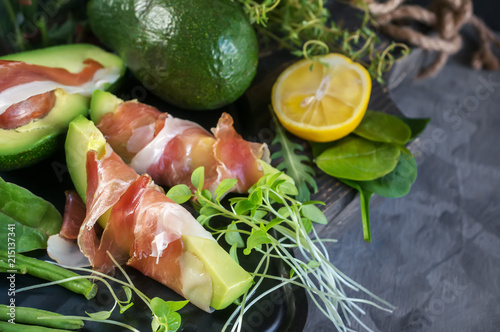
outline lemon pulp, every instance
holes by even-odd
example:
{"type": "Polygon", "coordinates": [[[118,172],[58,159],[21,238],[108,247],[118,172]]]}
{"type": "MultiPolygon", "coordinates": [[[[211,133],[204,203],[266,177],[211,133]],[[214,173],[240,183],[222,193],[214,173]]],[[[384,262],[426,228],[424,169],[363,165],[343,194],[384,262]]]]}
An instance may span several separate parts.
{"type": "Polygon", "coordinates": [[[301,60],[287,68],[275,82],[272,93],[272,105],[280,121],[287,130],[300,137],[311,141],[324,142],[335,140],[345,136],[354,130],[363,117],[367,107],[371,91],[371,79],[366,69],[362,66],[339,54],[329,54],[314,62],[308,59],[301,60]]]}

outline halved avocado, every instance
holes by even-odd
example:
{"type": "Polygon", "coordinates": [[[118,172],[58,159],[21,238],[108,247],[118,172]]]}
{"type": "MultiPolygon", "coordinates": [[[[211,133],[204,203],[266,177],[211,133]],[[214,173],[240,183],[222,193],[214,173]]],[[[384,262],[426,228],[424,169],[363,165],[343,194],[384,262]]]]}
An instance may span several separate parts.
{"type": "MultiPolygon", "coordinates": [[[[223,309],[232,303],[250,287],[252,283],[252,276],[247,272],[237,263],[230,256],[217,242],[198,237],[188,236],[181,236],[184,244],[184,249],[197,257],[203,262],[206,270],[211,277],[212,283],[212,297],[210,306],[216,310],[223,309]]],[[[65,146],[66,157],[68,169],[71,177],[77,190],[85,201],[85,194],[87,185],[86,172],[86,163],[87,151],[92,150],[97,151],[99,156],[103,155],[106,142],[101,132],[95,127],[94,123],[83,116],[78,116],[69,125],[65,146]]],[[[102,217],[98,222],[104,227],[108,219],[102,217]]]]}
{"type": "MultiPolygon", "coordinates": [[[[69,122],[80,114],[87,115],[90,104],[90,98],[77,94],[69,94],[61,89],[56,89],[56,101],[54,106],[47,116],[14,129],[0,129],[0,170],[8,170],[20,168],[32,165],[49,156],[56,150],[61,138],[60,135],[65,133],[69,122]]],[[[79,73],[84,67],[84,60],[92,59],[98,62],[106,68],[111,69],[117,78],[111,83],[104,83],[102,89],[115,89],[118,85],[125,72],[125,65],[119,57],[103,50],[96,46],[88,44],[72,44],[52,47],[3,56],[0,60],[14,60],[43,66],[63,68],[73,73],[79,73]]]]}

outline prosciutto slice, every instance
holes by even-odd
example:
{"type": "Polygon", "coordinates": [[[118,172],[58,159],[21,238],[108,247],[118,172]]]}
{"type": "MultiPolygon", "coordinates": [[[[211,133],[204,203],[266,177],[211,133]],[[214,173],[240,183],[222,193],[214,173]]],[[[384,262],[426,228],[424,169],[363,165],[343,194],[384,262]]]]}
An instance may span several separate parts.
{"type": "Polygon", "coordinates": [[[96,260],[98,255],[99,241],[95,226],[97,221],[101,217],[117,203],[130,185],[138,176],[136,172],[125,164],[117,154],[108,146],[106,150],[106,155],[99,160],[97,156],[97,152],[90,150],[87,156],[87,184],[86,201],[87,213],[79,232],[78,238],[78,244],[84,255],[88,257],[92,266],[101,269],[96,264],[96,260]]]}
{"type": "MultiPolygon", "coordinates": [[[[94,270],[112,274],[115,267],[107,253],[108,251],[119,264],[127,264],[169,287],[202,309],[209,311],[212,294],[212,281],[201,260],[184,249],[182,236],[198,237],[215,241],[210,233],[206,231],[186,209],[167,198],[162,188],[155,184],[148,174],[139,175],[122,161],[107,143],[104,156],[98,156],[94,150],[87,153],[87,174],[86,211],[85,218],[65,218],[65,222],[72,222],[76,220],[82,220],[77,237],[79,249],[88,259],[94,270]],[[108,218],[102,234],[98,222],[99,218],[108,218]]],[[[66,211],[76,211],[70,207],[81,203],[68,194],[66,211]]],[[[59,237],[53,240],[60,242],[59,237]]]]}
{"type": "Polygon", "coordinates": [[[14,129],[26,124],[33,120],[39,119],[45,117],[53,109],[56,99],[55,91],[51,91],[33,96],[23,101],[10,106],[3,114],[0,114],[0,129],[14,129]]]}
{"type": "Polygon", "coordinates": [[[78,86],[90,81],[98,70],[104,67],[96,61],[91,59],[84,60],[84,67],[80,73],[72,73],[65,69],[61,68],[56,68],[31,64],[20,61],[0,60],[0,92],[15,86],[37,81],[51,81],[56,82],[62,85],[73,86],[78,86]]]}
{"type": "Polygon", "coordinates": [[[203,165],[205,169],[205,188],[213,192],[219,183],[225,178],[234,178],[239,181],[232,191],[244,193],[264,174],[260,165],[259,160],[269,161],[269,152],[265,144],[252,143],[244,140],[234,129],[232,117],[228,113],[223,113],[212,133],[193,122],[176,118],[153,107],[134,101],[129,101],[119,104],[114,111],[103,115],[97,125],[115,151],[133,168],[140,174],[145,173],[150,174],[154,181],[160,185],[171,186],[178,184],[184,184],[191,186],[190,178],[193,171],[203,165]]]}
{"type": "Polygon", "coordinates": [[[63,222],[62,227],[59,233],[62,237],[68,239],[77,239],[79,232],[79,230],[86,216],[86,209],[85,204],[81,198],[76,190],[65,190],[66,202],[64,212],[63,222]]]}
{"type": "Polygon", "coordinates": [[[78,93],[89,96],[94,90],[99,89],[105,84],[116,81],[120,74],[117,68],[105,68],[98,62],[92,59],[88,59],[83,62],[84,66],[80,72],[72,73],[63,68],[56,68],[25,63],[20,61],[0,60],[0,129],[14,129],[35,120],[40,119],[47,115],[53,107],[55,102],[54,90],[60,88],[71,94],[78,93]]]}

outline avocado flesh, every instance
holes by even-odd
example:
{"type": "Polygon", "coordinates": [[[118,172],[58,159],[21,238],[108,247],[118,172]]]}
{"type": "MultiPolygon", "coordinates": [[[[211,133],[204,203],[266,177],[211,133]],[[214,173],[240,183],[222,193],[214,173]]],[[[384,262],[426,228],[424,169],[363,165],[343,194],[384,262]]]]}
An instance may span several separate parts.
{"type": "Polygon", "coordinates": [[[117,97],[111,93],[106,91],[96,90],[92,95],[91,103],[90,108],[90,116],[92,121],[96,124],[99,122],[103,115],[107,113],[114,112],[117,106],[124,102],[123,100],[117,97]]]}
{"type": "Polygon", "coordinates": [[[223,309],[230,305],[236,299],[249,289],[252,283],[252,277],[235,261],[227,253],[217,242],[204,238],[189,236],[181,236],[186,250],[194,254],[203,262],[205,267],[212,279],[212,284],[213,292],[210,306],[217,310],[223,309]]]}
{"type": "Polygon", "coordinates": [[[87,158],[87,152],[91,150],[97,151],[99,156],[103,154],[104,152],[106,141],[102,134],[93,124],[93,123],[83,116],[77,116],[69,125],[65,145],[66,162],[70,176],[77,191],[84,202],[86,202],[87,178],[86,166],[87,158]]]}
{"type": "MultiPolygon", "coordinates": [[[[252,285],[252,277],[241,266],[237,264],[225,250],[215,241],[198,237],[188,236],[182,236],[185,250],[191,253],[200,259],[203,263],[212,280],[212,297],[210,306],[217,310],[225,308],[233,302],[247,290],[252,285]]],[[[87,185],[86,176],[86,157],[89,150],[97,151],[99,156],[103,155],[106,142],[103,135],[91,121],[82,116],[79,116],[70,123],[67,135],[65,146],[68,170],[73,181],[76,189],[85,201],[85,194],[87,185]]],[[[98,221],[104,228],[108,218],[106,216],[98,221]]]]}
{"type": "Polygon", "coordinates": [[[93,0],[89,2],[87,12],[91,29],[103,43],[117,52],[144,87],[169,103],[187,109],[202,110],[219,108],[236,100],[248,88],[256,73],[258,58],[258,46],[255,32],[239,4],[229,0],[126,0],[122,1],[106,0],[93,0]]]}
{"type": "Polygon", "coordinates": [[[9,154],[0,154],[0,171],[5,171],[17,169],[23,167],[27,167],[36,164],[57,151],[61,141],[60,136],[49,136],[44,139],[40,141],[30,148],[19,153],[9,154]]]}

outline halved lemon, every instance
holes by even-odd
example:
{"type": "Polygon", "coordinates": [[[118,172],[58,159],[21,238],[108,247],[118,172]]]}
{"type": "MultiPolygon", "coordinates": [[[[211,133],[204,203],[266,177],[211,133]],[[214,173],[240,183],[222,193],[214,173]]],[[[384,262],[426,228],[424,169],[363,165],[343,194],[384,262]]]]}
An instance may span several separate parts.
{"type": "Polygon", "coordinates": [[[278,78],[273,87],[272,94],[272,105],[279,120],[288,131],[304,139],[317,142],[328,142],[344,137],[354,130],[361,121],[365,113],[371,93],[371,78],[366,69],[361,65],[340,54],[332,53],[321,57],[316,61],[305,59],[298,61],[286,69],[278,78]]]}

